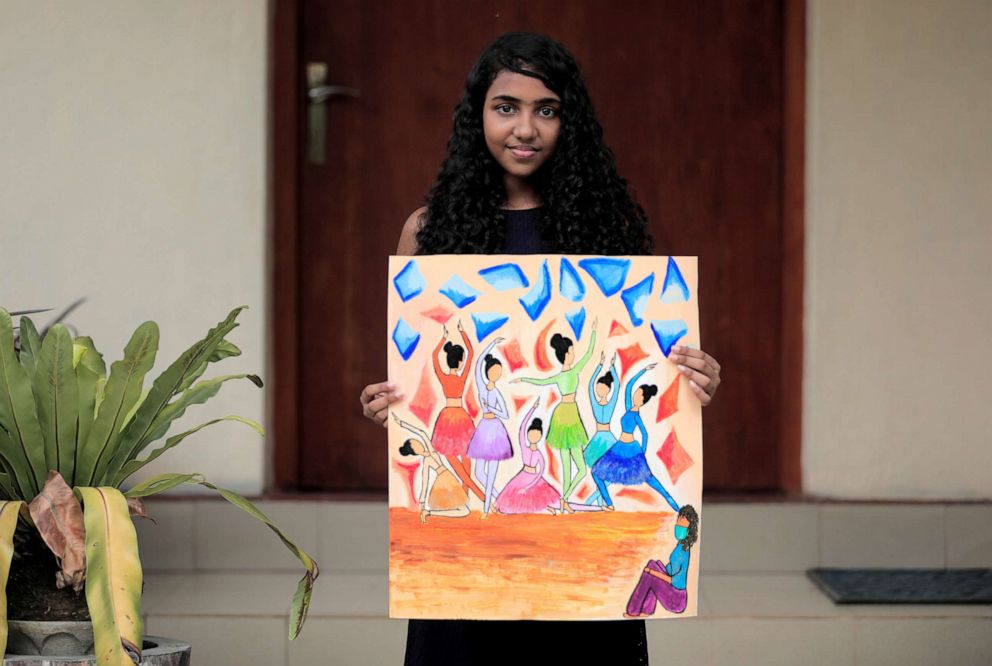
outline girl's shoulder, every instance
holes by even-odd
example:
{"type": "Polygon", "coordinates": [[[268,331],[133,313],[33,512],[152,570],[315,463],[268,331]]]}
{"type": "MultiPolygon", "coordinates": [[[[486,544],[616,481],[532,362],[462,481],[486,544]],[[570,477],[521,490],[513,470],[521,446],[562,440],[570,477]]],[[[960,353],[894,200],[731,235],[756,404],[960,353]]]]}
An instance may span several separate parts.
{"type": "Polygon", "coordinates": [[[426,218],[427,206],[422,206],[409,215],[402,228],[397,248],[396,254],[402,256],[415,255],[417,247],[416,235],[426,218]]]}

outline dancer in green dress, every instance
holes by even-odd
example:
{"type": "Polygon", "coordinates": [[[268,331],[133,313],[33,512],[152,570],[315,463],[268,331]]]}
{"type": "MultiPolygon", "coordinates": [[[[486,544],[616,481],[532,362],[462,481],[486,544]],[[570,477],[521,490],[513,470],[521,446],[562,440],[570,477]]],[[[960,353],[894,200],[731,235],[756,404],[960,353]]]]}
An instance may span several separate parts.
{"type": "Polygon", "coordinates": [[[545,378],[514,378],[511,383],[522,382],[538,385],[556,384],[561,394],[561,400],[556,406],[552,414],[546,439],[549,446],[558,450],[563,468],[562,511],[574,513],[567,503],[572,492],[585,476],[587,468],[582,451],[588,442],[587,432],[581,420],[576,403],[576,391],[579,384],[579,374],[592,356],[596,338],[598,319],[593,322],[588,348],[584,355],[576,361],[573,340],[557,333],[553,335],[550,342],[562,367],[558,374],[545,378]],[[575,465],[575,474],[571,474],[573,461],[575,465]]]}

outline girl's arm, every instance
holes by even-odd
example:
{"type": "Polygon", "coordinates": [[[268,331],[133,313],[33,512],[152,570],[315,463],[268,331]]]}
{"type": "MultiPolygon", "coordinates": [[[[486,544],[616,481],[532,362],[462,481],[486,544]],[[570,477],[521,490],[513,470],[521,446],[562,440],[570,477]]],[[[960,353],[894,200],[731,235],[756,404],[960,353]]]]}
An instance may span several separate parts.
{"type": "Polygon", "coordinates": [[[494,387],[492,394],[494,394],[495,400],[493,405],[491,405],[491,411],[500,418],[505,420],[509,418],[509,416],[505,401],[500,390],[494,387]]]}
{"type": "Polygon", "coordinates": [[[419,499],[420,505],[422,509],[425,507],[428,495],[428,486],[430,466],[425,461],[422,465],[422,487],[419,499]]]}
{"type": "Polygon", "coordinates": [[[475,376],[477,388],[479,395],[480,401],[484,400],[484,394],[486,382],[484,376],[484,366],[485,354],[488,352],[483,352],[477,357],[475,369],[475,376]]]}
{"type": "Polygon", "coordinates": [[[438,359],[438,356],[444,345],[446,337],[443,332],[440,340],[437,344],[433,351],[432,356],[433,365],[436,376],[440,379],[442,379],[444,373],[443,372],[438,359]]]}
{"type": "Polygon", "coordinates": [[[474,358],[474,350],[469,337],[459,322],[459,328],[464,345],[467,353],[465,365],[465,371],[468,371],[472,366],[472,362],[474,358]]]}
{"type": "Polygon", "coordinates": [[[590,338],[588,347],[584,355],[575,365],[577,371],[580,371],[590,359],[594,349],[596,337],[596,330],[593,328],[590,338]]]}
{"type": "Polygon", "coordinates": [[[633,407],[632,402],[632,393],[638,379],[643,375],[647,368],[643,368],[632,378],[627,382],[625,393],[625,400],[626,408],[628,411],[633,407]]]}
{"type": "Polygon", "coordinates": [[[557,384],[557,375],[545,378],[516,378],[515,381],[523,382],[535,385],[542,385],[557,384]]]}
{"type": "Polygon", "coordinates": [[[639,411],[636,413],[637,425],[642,435],[642,445],[641,443],[642,452],[646,452],[646,448],[648,439],[648,434],[645,426],[642,419],[639,411]]]}
{"type": "Polygon", "coordinates": [[[419,437],[424,444],[428,452],[433,451],[429,435],[424,431],[404,421],[397,419],[400,426],[419,437]]]}
{"type": "Polygon", "coordinates": [[[519,440],[521,449],[529,444],[526,439],[528,424],[529,424],[538,404],[539,404],[540,398],[538,398],[522,420],[519,431],[519,440]]]}
{"type": "Polygon", "coordinates": [[[602,368],[602,363],[599,363],[589,380],[588,387],[590,403],[593,408],[594,413],[598,405],[595,394],[595,386],[602,368]]]}
{"type": "Polygon", "coordinates": [[[613,379],[613,389],[606,408],[607,414],[612,415],[615,409],[616,404],[620,391],[620,378],[615,366],[615,356],[614,361],[610,368],[610,372],[613,379]]]}

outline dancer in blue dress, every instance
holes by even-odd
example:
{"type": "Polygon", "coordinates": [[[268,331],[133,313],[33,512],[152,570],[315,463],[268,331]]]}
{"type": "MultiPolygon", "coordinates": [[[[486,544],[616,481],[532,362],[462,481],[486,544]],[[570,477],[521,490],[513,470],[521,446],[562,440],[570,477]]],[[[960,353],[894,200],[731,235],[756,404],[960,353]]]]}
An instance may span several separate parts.
{"type": "Polygon", "coordinates": [[[655,385],[643,384],[634,389],[634,385],[646,371],[652,369],[657,364],[653,363],[640,370],[627,384],[625,394],[626,411],[621,420],[621,434],[619,439],[599,460],[593,467],[592,474],[602,496],[605,500],[608,508],[612,508],[613,504],[607,488],[607,483],[618,483],[624,485],[636,485],[646,483],[659,492],[672,509],[677,512],[681,508],[651,471],[647,463],[646,456],[648,433],[639,412],[641,407],[649,401],[658,391],[655,385]],[[633,435],[635,427],[640,430],[642,442],[638,444],[633,435]]]}
{"type": "MultiPolygon", "coordinates": [[[[618,441],[611,431],[611,422],[620,390],[620,379],[615,367],[616,357],[615,352],[611,360],[608,374],[599,377],[605,358],[605,353],[601,352],[600,362],[589,381],[589,397],[596,424],[596,432],[590,439],[584,451],[585,461],[590,469],[618,441]]],[[[606,504],[598,489],[589,499],[590,504],[606,504]]]]}

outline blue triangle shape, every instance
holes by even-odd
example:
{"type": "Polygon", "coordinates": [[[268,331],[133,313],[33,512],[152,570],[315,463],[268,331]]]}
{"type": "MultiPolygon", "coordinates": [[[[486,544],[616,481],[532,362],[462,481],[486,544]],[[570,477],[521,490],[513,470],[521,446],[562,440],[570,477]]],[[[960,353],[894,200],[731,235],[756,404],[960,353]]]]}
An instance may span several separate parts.
{"type": "Polygon", "coordinates": [[[667,357],[675,343],[688,332],[687,323],[683,320],[652,320],[651,324],[651,328],[654,335],[664,356],[667,357]]]}
{"type": "Polygon", "coordinates": [[[499,291],[503,291],[515,288],[525,288],[530,286],[528,280],[520,267],[515,263],[507,263],[486,268],[479,271],[479,275],[483,277],[488,283],[499,291]]]}
{"type": "Polygon", "coordinates": [[[426,285],[426,282],[416,264],[412,259],[404,267],[393,279],[394,285],[402,301],[406,302],[421,293],[426,285]]]}
{"type": "Polygon", "coordinates": [[[477,341],[481,342],[494,331],[498,329],[508,321],[509,317],[500,313],[490,312],[492,313],[474,313],[470,316],[475,326],[477,341]]]}
{"type": "Polygon", "coordinates": [[[661,290],[661,301],[667,303],[689,300],[689,289],[679,268],[673,257],[669,256],[665,278],[661,290]]]}
{"type": "Polygon", "coordinates": [[[576,341],[580,340],[586,317],[586,311],[584,307],[579,307],[579,308],[571,312],[566,313],[565,317],[576,337],[576,341]]]}
{"type": "Polygon", "coordinates": [[[621,295],[622,300],[627,308],[632,324],[636,327],[642,324],[648,298],[653,289],[654,273],[653,273],[635,285],[624,290],[621,295]]]}
{"type": "Polygon", "coordinates": [[[559,286],[560,294],[564,297],[575,302],[581,301],[585,297],[586,289],[577,271],[573,265],[568,259],[563,257],[560,266],[560,277],[559,286]]]}
{"type": "Polygon", "coordinates": [[[605,296],[609,297],[621,290],[628,274],[631,263],[629,259],[606,258],[588,258],[579,261],[579,266],[589,274],[605,296]]]}
{"type": "Polygon", "coordinates": [[[542,265],[540,275],[537,282],[531,290],[523,297],[518,299],[532,321],[536,321],[550,301],[552,290],[551,280],[547,260],[545,260],[542,265]]]}
{"type": "Polygon", "coordinates": [[[460,309],[476,300],[481,292],[475,289],[462,280],[458,275],[454,275],[439,289],[440,293],[447,297],[455,305],[460,309]]]}
{"type": "Polygon", "coordinates": [[[408,325],[401,316],[394,328],[392,335],[392,339],[404,361],[409,359],[419,342],[421,336],[408,325]]]}

